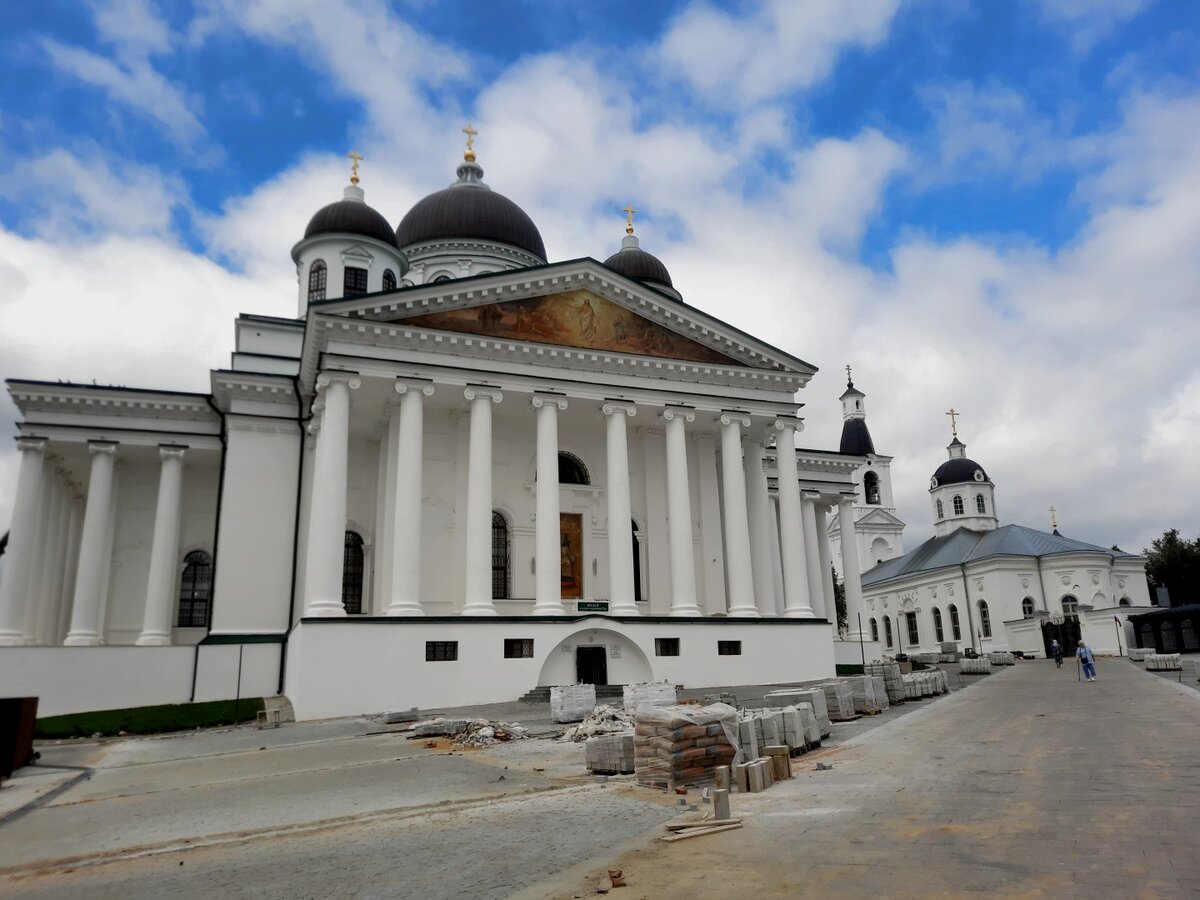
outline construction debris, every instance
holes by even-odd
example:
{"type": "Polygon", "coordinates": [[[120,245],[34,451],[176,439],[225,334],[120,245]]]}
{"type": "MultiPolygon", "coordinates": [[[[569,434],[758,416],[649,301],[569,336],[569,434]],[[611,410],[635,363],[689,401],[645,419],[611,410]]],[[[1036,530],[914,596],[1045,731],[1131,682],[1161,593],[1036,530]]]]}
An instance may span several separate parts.
{"type": "Polygon", "coordinates": [[[564,741],[583,742],[599,735],[630,731],[634,728],[634,720],[632,716],[617,708],[600,704],[584,716],[582,722],[566,730],[560,739],[564,741]]]}
{"type": "Polygon", "coordinates": [[[528,737],[528,731],[520,724],[503,722],[493,722],[486,720],[472,720],[460,734],[454,742],[458,745],[464,747],[486,747],[499,742],[505,742],[517,739],[524,739],[528,737]]]}

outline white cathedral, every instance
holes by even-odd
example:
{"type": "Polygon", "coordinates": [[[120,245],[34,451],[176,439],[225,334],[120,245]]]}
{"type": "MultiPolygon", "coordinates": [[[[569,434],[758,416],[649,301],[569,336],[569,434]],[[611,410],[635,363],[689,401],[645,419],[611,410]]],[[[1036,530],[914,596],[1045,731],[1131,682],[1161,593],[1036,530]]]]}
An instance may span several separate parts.
{"type": "MultiPolygon", "coordinates": [[[[292,252],[299,287],[296,318],[241,314],[229,367],[212,371],[207,394],[9,379],[8,388],[19,411],[20,468],[0,599],[0,682],[8,693],[40,695],[42,714],[246,696],[287,695],[299,718],[514,699],[538,685],[668,680],[692,686],[792,682],[832,675],[835,661],[859,661],[862,568],[903,553],[887,467],[868,440],[833,450],[797,449],[799,399],[816,368],[687,304],[661,261],[639,247],[630,212],[621,249],[607,258],[548,262],[540,232],[525,212],[486,184],[469,145],[454,183],[418,202],[394,227],[365,201],[356,166],[343,198],[316,212],[292,252]],[[852,633],[835,641],[832,567],[835,558],[845,584],[852,633]]],[[[848,424],[862,420],[862,397],[851,385],[842,399],[848,424]]],[[[867,636],[868,660],[883,650],[867,636]]]]}

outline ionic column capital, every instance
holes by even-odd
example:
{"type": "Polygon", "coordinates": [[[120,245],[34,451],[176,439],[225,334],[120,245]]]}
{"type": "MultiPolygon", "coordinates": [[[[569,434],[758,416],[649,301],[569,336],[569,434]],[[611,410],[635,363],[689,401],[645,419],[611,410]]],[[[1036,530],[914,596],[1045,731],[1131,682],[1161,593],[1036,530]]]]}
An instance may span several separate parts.
{"type": "Polygon", "coordinates": [[[622,413],[629,417],[633,417],[637,413],[637,408],[635,403],[623,400],[614,400],[606,399],[601,407],[602,413],[606,416],[611,416],[615,414],[622,413]]]}
{"type": "Polygon", "coordinates": [[[334,383],[345,384],[349,390],[356,390],[363,384],[357,372],[339,370],[325,370],[318,374],[315,384],[318,395],[334,383]]]}
{"type": "Polygon", "coordinates": [[[464,391],[465,400],[472,401],[477,398],[484,399],[489,399],[495,404],[500,403],[503,399],[503,394],[500,389],[492,386],[480,385],[468,385],[464,391]]]}
{"type": "Polygon", "coordinates": [[[751,419],[749,415],[740,411],[723,411],[719,419],[720,423],[724,426],[728,426],[736,424],[744,428],[750,425],[751,419]]]}
{"type": "Polygon", "coordinates": [[[548,393],[535,393],[532,397],[531,402],[533,407],[539,409],[550,406],[556,407],[559,410],[565,410],[568,405],[566,396],[560,394],[548,393]]]}
{"type": "Polygon", "coordinates": [[[33,436],[16,436],[16,443],[18,450],[22,452],[43,453],[46,451],[48,444],[48,438],[33,436]]]}
{"type": "Polygon", "coordinates": [[[791,427],[795,432],[802,432],[805,427],[804,420],[798,417],[792,416],[777,416],[774,421],[772,427],[776,430],[781,432],[791,427]]]}
{"type": "Polygon", "coordinates": [[[434,388],[433,384],[427,381],[418,379],[410,379],[396,378],[394,385],[394,392],[402,397],[411,391],[416,391],[426,397],[432,396],[434,392],[434,388]]]}
{"type": "Polygon", "coordinates": [[[685,406],[667,406],[661,414],[663,419],[669,422],[678,418],[687,423],[692,423],[695,419],[695,412],[694,408],[685,406]]]}
{"type": "Polygon", "coordinates": [[[159,460],[176,459],[182,460],[190,448],[185,445],[159,444],[159,460]]]}
{"type": "Polygon", "coordinates": [[[108,441],[97,441],[93,440],[88,442],[89,453],[91,456],[108,455],[115,457],[119,446],[118,442],[108,441]]]}

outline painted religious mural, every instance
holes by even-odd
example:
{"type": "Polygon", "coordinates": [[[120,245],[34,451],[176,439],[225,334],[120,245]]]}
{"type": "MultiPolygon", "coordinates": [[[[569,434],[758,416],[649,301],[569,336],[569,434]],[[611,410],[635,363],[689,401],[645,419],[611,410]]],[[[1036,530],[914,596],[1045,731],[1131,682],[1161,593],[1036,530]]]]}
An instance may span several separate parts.
{"type": "Polygon", "coordinates": [[[728,356],[654,323],[592,293],[580,290],[465,309],[431,313],[404,320],[408,324],[451,331],[574,347],[718,364],[740,365],[728,356]]]}
{"type": "Polygon", "coordinates": [[[583,590],[583,535],[581,514],[560,513],[560,551],[561,595],[563,599],[582,599],[584,595],[583,590]]]}

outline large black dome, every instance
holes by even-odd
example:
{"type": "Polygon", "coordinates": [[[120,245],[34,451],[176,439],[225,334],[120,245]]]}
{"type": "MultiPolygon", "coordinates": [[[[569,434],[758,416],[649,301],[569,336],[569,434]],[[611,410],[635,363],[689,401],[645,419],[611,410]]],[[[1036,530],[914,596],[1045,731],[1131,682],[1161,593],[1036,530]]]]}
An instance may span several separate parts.
{"type": "Polygon", "coordinates": [[[516,204],[481,183],[482,169],[473,163],[466,163],[459,168],[460,180],[452,186],[423,198],[404,217],[395,231],[395,240],[401,248],[422,242],[447,239],[476,239],[510,245],[524,250],[541,260],[546,261],[546,252],[540,233],[530,217],[516,204]]]}
{"type": "Polygon", "coordinates": [[[670,275],[665,265],[655,256],[639,248],[624,248],[605,260],[604,265],[608,268],[635,281],[660,283],[673,287],[670,275]]]}
{"type": "Polygon", "coordinates": [[[978,463],[968,458],[961,457],[950,459],[940,465],[933,476],[939,486],[943,485],[977,481],[975,474],[978,470],[982,477],[978,480],[987,480],[987,475],[978,463]]]}
{"type": "Polygon", "coordinates": [[[373,238],[393,247],[397,246],[396,237],[385,217],[364,202],[348,199],[343,199],[321,208],[310,220],[304,234],[305,239],[321,234],[338,233],[349,233],[373,238]]]}

